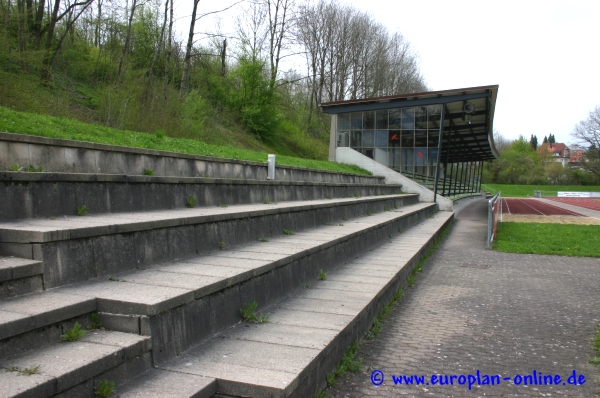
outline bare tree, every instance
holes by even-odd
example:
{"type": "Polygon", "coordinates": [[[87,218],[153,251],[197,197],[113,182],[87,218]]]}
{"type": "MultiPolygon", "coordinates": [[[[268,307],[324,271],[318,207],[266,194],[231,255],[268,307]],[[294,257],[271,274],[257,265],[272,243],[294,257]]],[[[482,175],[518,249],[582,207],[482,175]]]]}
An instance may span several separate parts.
{"type": "Polygon", "coordinates": [[[150,85],[156,64],[163,46],[164,39],[164,35],[167,21],[169,0],[165,0],[163,24],[162,24],[160,36],[159,41],[156,46],[155,55],[152,62],[151,66],[149,70],[149,79],[148,81],[150,85]]]}
{"type": "Polygon", "coordinates": [[[581,121],[575,126],[574,130],[571,134],[577,141],[577,142],[584,150],[584,158],[581,159],[581,164],[584,169],[588,170],[598,176],[600,176],[600,106],[596,106],[594,110],[589,113],[587,119],[581,121]]]}
{"type": "Polygon", "coordinates": [[[169,70],[172,52],[172,48],[173,16],[173,0],[169,0],[169,4],[170,12],[169,20],[168,41],[166,47],[165,71],[164,75],[163,92],[163,112],[166,108],[167,102],[167,95],[169,76],[169,70]]]}
{"type": "Polygon", "coordinates": [[[242,14],[236,18],[236,35],[242,44],[248,46],[251,52],[252,60],[254,62],[263,56],[264,48],[268,33],[266,25],[266,19],[267,11],[264,3],[260,2],[251,2],[249,8],[242,8],[242,14]]]}
{"type": "Polygon", "coordinates": [[[268,22],[269,59],[270,73],[270,89],[273,90],[276,82],[279,69],[279,65],[282,58],[282,49],[287,49],[287,44],[288,34],[294,21],[294,0],[264,0],[266,3],[268,22]]]}
{"type": "Polygon", "coordinates": [[[370,14],[358,11],[350,6],[340,4],[335,1],[320,0],[315,4],[300,7],[298,22],[298,38],[306,52],[311,90],[309,103],[317,105],[325,101],[335,101],[347,99],[398,94],[413,91],[426,91],[427,89],[419,70],[418,59],[403,36],[398,33],[390,34],[387,28],[373,19],[370,14]]]}
{"type": "Polygon", "coordinates": [[[83,0],[79,2],[68,3],[61,14],[61,0],[55,0],[50,20],[41,31],[46,33],[46,37],[42,62],[41,75],[41,80],[43,84],[47,85],[50,79],[53,60],[58,52],[64,39],[72,27],[75,22],[90,4],[92,4],[93,0],[83,0]],[[53,47],[54,33],[58,22],[67,16],[67,22],[65,26],[65,30],[59,38],[58,43],[53,47]]]}

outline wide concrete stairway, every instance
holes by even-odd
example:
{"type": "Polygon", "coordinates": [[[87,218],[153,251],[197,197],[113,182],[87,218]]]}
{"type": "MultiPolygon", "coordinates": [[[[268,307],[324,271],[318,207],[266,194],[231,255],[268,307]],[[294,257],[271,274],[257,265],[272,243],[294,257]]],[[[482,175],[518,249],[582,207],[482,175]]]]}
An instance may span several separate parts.
{"type": "Polygon", "coordinates": [[[93,397],[97,389],[114,382],[119,397],[307,397],[326,386],[326,375],[333,370],[348,346],[367,332],[379,311],[401,286],[453,214],[437,211],[436,204],[419,202],[418,195],[402,194],[399,186],[384,185],[381,178],[280,167],[274,180],[266,181],[266,164],[227,160],[0,133],[0,156],[5,167],[15,164],[43,167],[44,173],[0,171],[0,352],[0,395],[10,397],[93,397]],[[269,317],[265,323],[242,322],[241,308],[250,316],[269,317]]]}

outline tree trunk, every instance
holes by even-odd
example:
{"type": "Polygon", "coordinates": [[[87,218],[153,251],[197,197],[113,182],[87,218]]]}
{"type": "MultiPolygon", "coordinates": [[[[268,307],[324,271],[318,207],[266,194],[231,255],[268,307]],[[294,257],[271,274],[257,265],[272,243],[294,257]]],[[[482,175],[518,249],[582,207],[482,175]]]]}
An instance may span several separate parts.
{"type": "Polygon", "coordinates": [[[165,69],[163,91],[163,113],[166,108],[167,102],[167,95],[169,75],[169,67],[172,51],[172,39],[173,17],[173,0],[169,0],[170,2],[170,17],[169,24],[168,41],[166,51],[165,69]]]}
{"type": "Polygon", "coordinates": [[[124,46],[121,53],[117,74],[117,79],[121,75],[124,58],[127,51],[128,51],[131,35],[132,22],[137,4],[137,0],[133,0],[131,9],[128,21],[128,26],[124,46]]]}
{"type": "Polygon", "coordinates": [[[152,79],[156,63],[159,57],[162,46],[163,48],[164,34],[165,30],[167,21],[169,0],[165,0],[165,6],[164,17],[159,40],[153,61],[150,68],[149,73],[149,79],[148,81],[150,85],[152,79]]]}
{"type": "Polygon", "coordinates": [[[194,33],[197,11],[199,0],[193,0],[194,3],[187,43],[183,69],[181,86],[180,91],[180,98],[183,98],[188,89],[189,72],[191,65],[191,54],[193,47],[193,43],[194,33]]]}
{"type": "Polygon", "coordinates": [[[223,45],[221,55],[221,75],[224,76],[226,75],[226,55],[227,41],[225,38],[223,41],[223,45]]]}

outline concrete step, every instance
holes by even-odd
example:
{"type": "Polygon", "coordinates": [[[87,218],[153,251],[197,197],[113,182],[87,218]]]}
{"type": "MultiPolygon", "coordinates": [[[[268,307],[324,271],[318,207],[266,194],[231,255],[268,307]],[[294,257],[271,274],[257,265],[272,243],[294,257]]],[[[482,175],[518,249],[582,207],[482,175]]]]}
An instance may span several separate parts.
{"type": "Polygon", "coordinates": [[[96,330],[89,332],[79,340],[74,342],[60,342],[25,353],[17,357],[0,362],[0,383],[3,397],[50,397],[60,393],[64,397],[94,397],[94,386],[98,386],[101,380],[106,380],[121,383],[151,368],[151,347],[149,338],[125,333],[96,330]]]}
{"type": "MultiPolygon", "coordinates": [[[[453,213],[439,213],[384,243],[334,269],[328,269],[326,280],[313,279],[308,286],[300,287],[281,300],[263,309],[261,313],[269,315],[269,322],[261,324],[239,324],[190,349],[174,359],[158,365],[159,369],[168,371],[161,380],[165,384],[178,383],[179,388],[188,383],[182,376],[187,374],[217,380],[217,392],[226,396],[245,397],[307,397],[313,395],[317,387],[322,388],[326,385],[326,375],[334,369],[348,345],[367,331],[383,306],[405,282],[411,271],[433,243],[434,239],[453,218],[453,213]]],[[[132,396],[143,396],[145,383],[127,383],[120,387],[132,396]]],[[[183,392],[173,397],[189,397],[194,395],[183,392]]]]}
{"type": "Polygon", "coordinates": [[[19,219],[60,217],[77,215],[77,209],[85,205],[88,214],[94,214],[164,210],[186,207],[187,201],[191,195],[195,197],[200,207],[210,206],[323,199],[332,198],[345,198],[351,196],[375,196],[385,194],[397,194],[401,192],[401,185],[365,184],[348,184],[325,182],[260,181],[254,180],[181,177],[164,177],[124,175],[68,173],[42,173],[0,172],[0,197],[6,198],[0,204],[0,221],[10,221],[19,219]]]}
{"type": "Polygon", "coordinates": [[[265,238],[279,237],[284,229],[298,231],[345,219],[349,219],[384,210],[398,208],[418,201],[418,195],[409,194],[354,198],[323,199],[310,201],[239,205],[224,207],[208,207],[134,213],[115,213],[81,217],[73,216],[56,219],[30,219],[0,223],[0,253],[44,261],[44,284],[46,289],[66,284],[104,276],[171,260],[194,256],[224,246],[229,247],[265,238]]]}
{"type": "Polygon", "coordinates": [[[160,264],[144,269],[124,272],[86,282],[68,285],[41,293],[0,301],[0,337],[5,338],[0,343],[12,347],[19,352],[34,348],[40,341],[55,341],[64,328],[64,321],[76,316],[82,317],[81,324],[88,325],[91,312],[98,311],[102,322],[107,329],[152,336],[155,360],[159,362],[171,358],[186,349],[240,321],[239,309],[249,302],[258,301],[262,307],[274,302],[291,290],[318,277],[321,268],[327,270],[331,265],[357,255],[381,241],[431,215],[435,210],[435,205],[420,203],[332,225],[322,226],[292,235],[284,235],[266,242],[257,241],[230,249],[219,250],[191,258],[160,264]]]}
{"type": "MultiPolygon", "coordinates": [[[[267,155],[265,154],[264,162],[254,162],[170,152],[50,138],[0,132],[0,158],[5,168],[17,164],[24,167],[29,166],[42,167],[44,171],[75,173],[95,173],[125,175],[125,174],[144,175],[144,169],[152,170],[154,176],[229,178],[260,180],[267,180],[267,155]]],[[[281,181],[301,181],[370,184],[383,184],[384,178],[370,176],[277,165],[275,179],[281,181]]]]}
{"type": "Polygon", "coordinates": [[[85,297],[78,295],[71,295],[51,291],[30,294],[0,301],[0,361],[15,357],[33,349],[53,344],[62,341],[61,336],[73,327],[74,323],[78,322],[85,327],[91,323],[89,315],[96,310],[96,299],[91,297],[85,297]]]}
{"type": "Polygon", "coordinates": [[[117,391],[119,398],[171,398],[182,397],[207,398],[212,397],[217,390],[217,386],[216,379],[168,371],[160,369],[152,369],[142,374],[123,385],[118,387],[117,391]]]}
{"type": "Polygon", "coordinates": [[[43,290],[43,267],[41,261],[20,258],[12,256],[0,256],[0,299],[7,298],[15,296],[43,290]]]}

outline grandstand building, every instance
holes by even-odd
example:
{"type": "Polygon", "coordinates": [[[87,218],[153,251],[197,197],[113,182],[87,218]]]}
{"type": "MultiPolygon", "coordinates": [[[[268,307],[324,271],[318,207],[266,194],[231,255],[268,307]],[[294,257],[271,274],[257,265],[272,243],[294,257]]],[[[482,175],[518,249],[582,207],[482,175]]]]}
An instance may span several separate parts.
{"type": "Polygon", "coordinates": [[[479,87],[333,102],[322,104],[323,111],[332,115],[329,159],[335,162],[337,148],[348,147],[373,160],[421,184],[446,197],[461,194],[479,192],[484,162],[496,158],[497,154],[493,140],[493,119],[498,88],[498,85],[479,87]]]}

